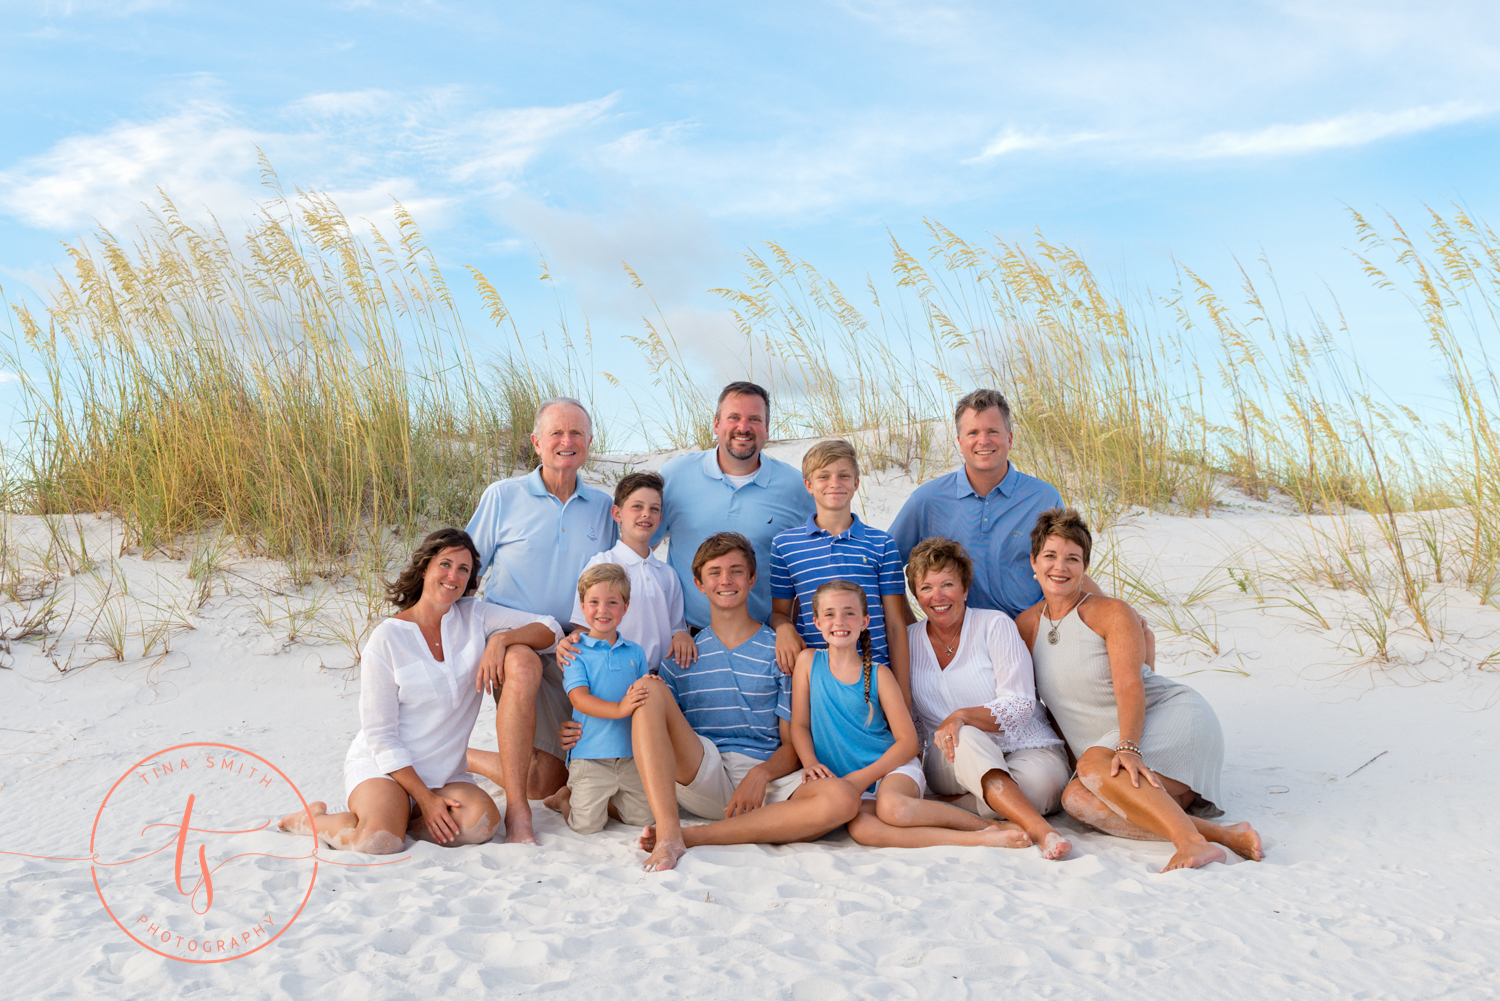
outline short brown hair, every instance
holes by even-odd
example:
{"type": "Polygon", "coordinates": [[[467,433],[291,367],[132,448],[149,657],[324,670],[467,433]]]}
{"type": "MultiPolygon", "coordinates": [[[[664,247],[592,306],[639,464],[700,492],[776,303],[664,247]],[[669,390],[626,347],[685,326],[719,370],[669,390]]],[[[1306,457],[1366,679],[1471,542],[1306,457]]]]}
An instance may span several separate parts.
{"type": "Polygon", "coordinates": [[[930,573],[951,568],[956,572],[965,591],[970,588],[973,576],[973,564],[964,547],[956,541],[942,537],[936,536],[924,540],[912,549],[905,571],[908,586],[914,595],[919,583],[930,573]]]}
{"type": "Polygon", "coordinates": [[[394,580],[387,583],[386,590],[387,599],[401,612],[413,607],[422,596],[425,574],[431,561],[444,549],[461,547],[467,549],[472,559],[469,581],[464,591],[466,596],[476,592],[480,575],[480,554],[467,531],[451,527],[436,530],[428,534],[417,547],[407,565],[394,580]]]}
{"type": "Polygon", "coordinates": [[[701,580],[701,569],[707,563],[737,550],[743,553],[750,573],[755,576],[757,567],[753,546],[743,534],[732,532],[721,532],[707,538],[697,549],[692,562],[692,571],[695,580],[701,580]]]}
{"type": "Polygon", "coordinates": [[[631,586],[629,578],[624,568],[614,563],[602,562],[586,569],[581,575],[578,581],[578,590],[579,602],[583,601],[588,590],[595,585],[602,583],[613,586],[623,599],[628,603],[630,599],[631,586]]]}
{"type": "Polygon", "coordinates": [[[1033,561],[1039,555],[1048,537],[1055,536],[1079,545],[1082,550],[1085,569],[1090,564],[1092,541],[1091,533],[1081,514],[1074,508],[1050,508],[1039,515],[1031,534],[1031,554],[1033,561]]]}
{"type": "Polygon", "coordinates": [[[720,392],[716,405],[715,418],[719,417],[723,401],[730,395],[749,395],[758,396],[763,402],[768,424],[770,417],[770,403],[768,391],[763,387],[755,383],[747,381],[735,381],[726,385],[720,392]]]}
{"type": "Polygon", "coordinates": [[[806,452],[802,461],[802,472],[804,480],[810,479],[813,473],[840,460],[848,460],[852,465],[857,478],[860,474],[860,470],[856,450],[850,442],[842,439],[833,439],[816,443],[806,452]]]}
{"type": "Polygon", "coordinates": [[[1007,431],[1012,430],[1010,405],[1004,395],[997,390],[981,388],[970,392],[959,399],[955,406],[954,414],[955,428],[966,412],[971,410],[980,413],[992,408],[999,409],[1007,431]]]}
{"type": "Polygon", "coordinates": [[[632,494],[639,489],[654,489],[660,496],[664,490],[664,480],[657,472],[633,472],[622,477],[616,485],[613,497],[614,506],[623,506],[624,501],[632,494]]]}

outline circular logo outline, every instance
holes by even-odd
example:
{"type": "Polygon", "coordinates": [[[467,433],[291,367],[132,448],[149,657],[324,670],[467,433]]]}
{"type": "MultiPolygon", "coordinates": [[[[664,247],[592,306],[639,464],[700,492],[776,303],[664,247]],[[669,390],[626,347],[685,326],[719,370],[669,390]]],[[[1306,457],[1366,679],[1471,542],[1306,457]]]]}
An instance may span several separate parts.
{"type": "MultiPolygon", "coordinates": [[[[316,854],[317,838],[313,833],[314,848],[312,873],[306,893],[290,918],[283,922],[281,928],[259,945],[246,951],[215,959],[185,957],[165,952],[136,937],[114,912],[105,898],[99,879],[97,863],[91,864],[91,875],[102,906],[113,921],[132,941],[153,953],[168,959],[198,965],[218,964],[247,957],[269,946],[291,927],[300,915],[308,902],[316,882],[319,861],[316,854]]],[[[281,777],[297,796],[304,810],[310,816],[310,809],[300,790],[280,768],[261,756],[238,746],[215,742],[189,742],[172,746],[144,757],[127,769],[108,791],[99,806],[91,832],[89,845],[90,859],[97,859],[97,834],[102,815],[111,797],[123,782],[147,763],[164,755],[187,748],[220,748],[243,754],[260,762],[281,777]]]]}

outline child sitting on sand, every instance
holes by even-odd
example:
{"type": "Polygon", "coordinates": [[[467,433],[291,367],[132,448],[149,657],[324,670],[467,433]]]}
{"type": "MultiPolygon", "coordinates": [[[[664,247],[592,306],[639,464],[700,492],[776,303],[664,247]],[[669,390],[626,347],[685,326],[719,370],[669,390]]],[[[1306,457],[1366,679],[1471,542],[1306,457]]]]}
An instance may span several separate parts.
{"type": "Polygon", "coordinates": [[[643,647],[619,636],[617,631],[630,603],[631,584],[624,568],[609,562],[586,568],[578,583],[579,604],[589,632],[578,640],[576,655],[564,671],[564,687],[583,732],[569,756],[567,785],[547,800],[547,805],[561,813],[573,830],[586,835],[603,829],[610,806],[624,823],[645,826],[654,820],[633,758],[631,714],[652,695],[648,686],[636,683],[649,672],[643,647]]]}
{"type": "Polygon", "coordinates": [[[927,788],[915,728],[900,687],[889,667],[873,663],[867,596],[862,586],[844,579],[822,583],[811,596],[812,616],[827,645],[827,649],[805,649],[798,656],[793,678],[792,739],[804,767],[804,781],[837,776],[852,784],[864,800],[858,815],[848,823],[849,834],[860,844],[882,847],[925,847],[937,845],[981,845],[1020,848],[1031,841],[1015,823],[986,820],[946,803],[922,799],[927,788]]]}

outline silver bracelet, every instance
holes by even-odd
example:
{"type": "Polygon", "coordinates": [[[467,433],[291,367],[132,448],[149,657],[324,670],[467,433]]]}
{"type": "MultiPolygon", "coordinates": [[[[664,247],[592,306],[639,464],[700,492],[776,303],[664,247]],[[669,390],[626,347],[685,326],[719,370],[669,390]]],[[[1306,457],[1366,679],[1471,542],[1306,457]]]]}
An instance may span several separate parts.
{"type": "Polygon", "coordinates": [[[1142,753],[1138,744],[1134,741],[1126,740],[1122,740],[1115,746],[1114,751],[1117,753],[1132,753],[1139,757],[1143,757],[1142,753]]]}

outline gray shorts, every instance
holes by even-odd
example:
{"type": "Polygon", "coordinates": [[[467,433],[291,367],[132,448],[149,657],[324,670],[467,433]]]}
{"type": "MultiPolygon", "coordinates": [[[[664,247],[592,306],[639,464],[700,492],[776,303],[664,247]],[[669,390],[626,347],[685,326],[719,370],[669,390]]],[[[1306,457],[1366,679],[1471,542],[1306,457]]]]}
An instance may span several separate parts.
{"type": "MultiPolygon", "coordinates": [[[[536,699],[536,726],[533,744],[534,748],[552,755],[560,761],[565,761],[567,756],[560,743],[558,733],[561,724],[572,718],[572,706],[563,688],[563,675],[554,653],[539,653],[542,666],[542,676],[536,699]]],[[[497,687],[493,693],[496,703],[500,700],[501,688],[497,687]]]]}

